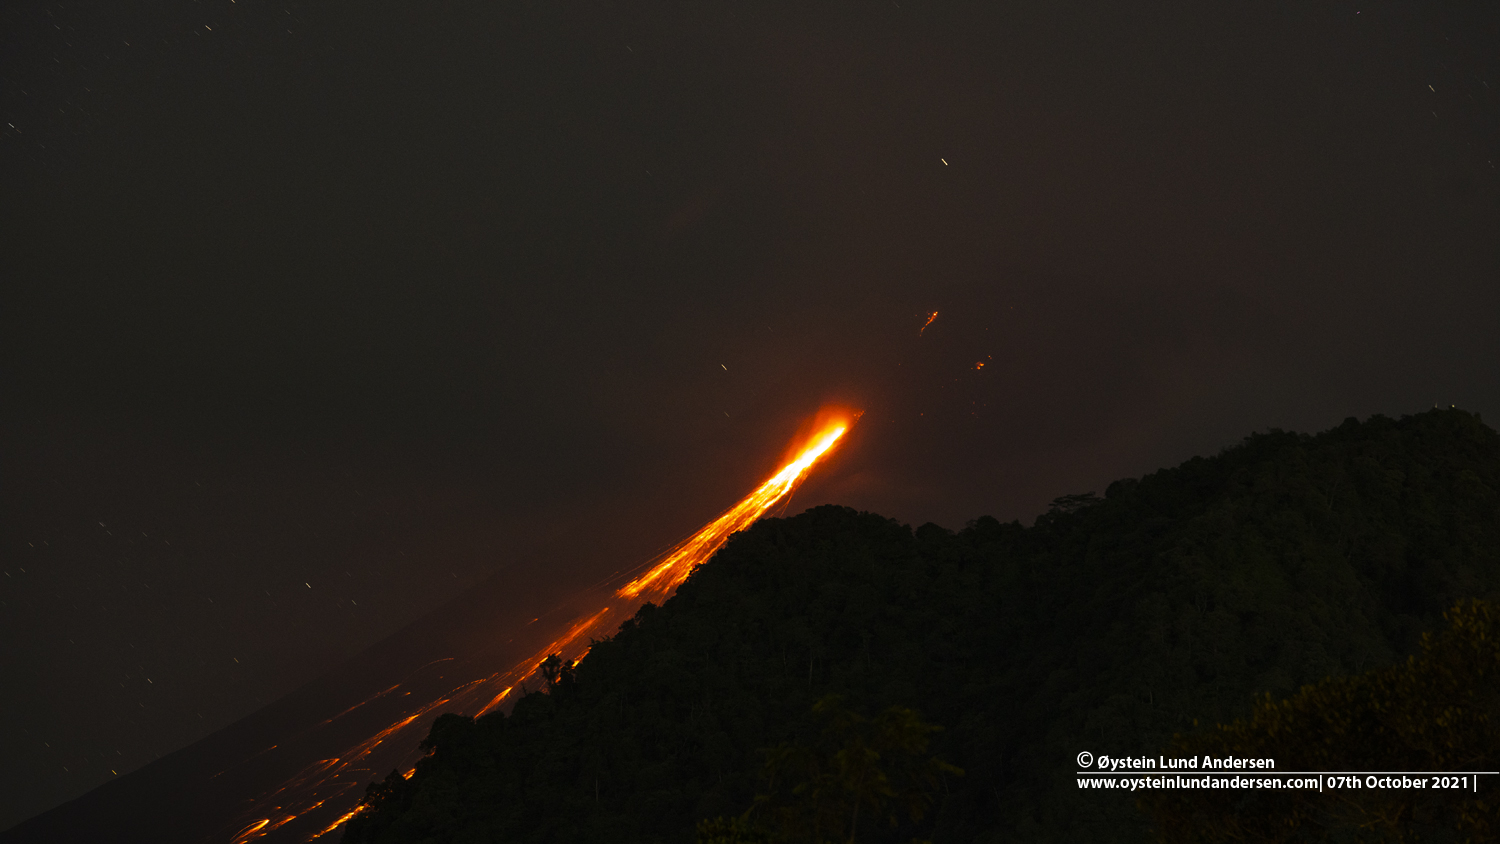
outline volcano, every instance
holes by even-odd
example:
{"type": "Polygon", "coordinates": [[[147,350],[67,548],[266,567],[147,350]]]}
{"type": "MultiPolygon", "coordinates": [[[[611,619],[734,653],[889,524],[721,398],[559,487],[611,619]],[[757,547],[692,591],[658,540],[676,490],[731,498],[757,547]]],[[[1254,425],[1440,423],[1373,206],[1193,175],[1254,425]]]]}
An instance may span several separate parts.
{"type": "Polygon", "coordinates": [[[509,707],[516,695],[541,686],[540,665],[552,655],[569,666],[586,655],[593,640],[604,638],[648,602],[662,602],[733,535],[784,504],[817,464],[836,448],[860,414],[825,409],[794,440],[780,469],[728,510],[657,557],[557,601],[547,587],[518,588],[512,577],[498,577],[372,648],[334,672],[213,735],[0,834],[0,842],[115,841],[181,842],[185,844],[334,841],[355,810],[368,782],[392,770],[409,772],[424,754],[418,745],[438,715],[449,712],[474,716],[509,707]]]}

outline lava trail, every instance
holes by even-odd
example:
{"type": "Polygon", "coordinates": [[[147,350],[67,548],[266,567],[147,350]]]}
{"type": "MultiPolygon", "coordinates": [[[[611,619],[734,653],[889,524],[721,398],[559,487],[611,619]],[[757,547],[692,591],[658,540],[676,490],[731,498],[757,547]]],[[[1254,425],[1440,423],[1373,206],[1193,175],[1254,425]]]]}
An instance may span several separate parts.
{"type": "MultiPolygon", "coordinates": [[[[542,662],[554,653],[569,662],[583,658],[594,640],[605,638],[648,601],[663,601],[736,532],[745,529],[787,499],[819,460],[833,450],[860,414],[854,413],[825,417],[785,466],[727,511],[644,566],[648,570],[611,593],[599,610],[571,622],[566,630],[533,655],[508,668],[453,688],[437,699],[405,711],[402,717],[339,755],[311,763],[275,790],[259,797],[238,823],[229,844],[244,844],[293,824],[284,834],[307,827],[315,818],[320,822],[301,834],[305,843],[337,831],[355,812],[362,785],[378,772],[372,755],[384,745],[398,745],[405,749],[399,769],[408,777],[423,754],[417,746],[440,711],[480,716],[501,707],[537,673],[542,662]]],[[[325,726],[365,704],[398,692],[398,683],[318,726],[325,726]]]]}

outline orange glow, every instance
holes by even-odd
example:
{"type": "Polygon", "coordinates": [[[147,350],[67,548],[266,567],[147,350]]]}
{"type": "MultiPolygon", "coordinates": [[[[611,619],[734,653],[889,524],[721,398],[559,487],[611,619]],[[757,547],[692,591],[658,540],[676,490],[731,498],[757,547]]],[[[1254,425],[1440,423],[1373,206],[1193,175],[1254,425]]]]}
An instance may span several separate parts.
{"type": "Polygon", "coordinates": [[[258,833],[270,822],[269,819],[258,819],[245,827],[243,830],[232,839],[232,844],[239,844],[241,842],[250,840],[255,837],[259,837],[258,833]]]}
{"type": "Polygon", "coordinates": [[[344,814],[327,827],[312,836],[309,841],[319,838],[337,829],[362,810],[363,805],[356,805],[355,807],[344,814]]]}
{"type": "MultiPolygon", "coordinates": [[[[339,756],[315,761],[273,791],[258,798],[248,815],[255,818],[232,839],[231,844],[242,844],[257,839],[337,799],[332,807],[343,808],[357,802],[365,777],[379,773],[369,766],[390,764],[370,758],[384,743],[400,735],[405,755],[399,767],[409,777],[424,754],[416,747],[442,707],[463,714],[484,715],[501,706],[538,673],[541,663],[553,654],[573,663],[587,654],[595,640],[609,637],[622,620],[632,617],[648,600],[660,601],[670,597],[698,566],[710,559],[734,533],[746,529],[788,498],[808,475],[813,467],[833,450],[858,419],[859,412],[827,411],[819,414],[786,463],[778,471],[728,511],[667,551],[649,570],[608,596],[602,608],[570,624],[567,630],[531,656],[506,669],[459,686],[441,698],[407,712],[401,718],[339,756]]],[[[331,823],[303,839],[306,843],[332,833],[360,811],[356,804],[331,823]]],[[[396,692],[401,683],[381,691],[318,726],[322,727],[366,704],[396,692]]]]}
{"type": "MultiPolygon", "coordinates": [[[[574,624],[567,633],[544,648],[535,655],[512,669],[512,673],[522,672],[521,681],[533,674],[544,660],[555,653],[564,655],[564,659],[575,659],[582,655],[570,656],[576,649],[576,643],[584,634],[595,629],[612,608],[607,606],[589,617],[574,624]]],[[[505,700],[515,686],[507,686],[477,713],[476,717],[487,713],[505,700]]]]}
{"type": "Polygon", "coordinates": [[[932,311],[927,317],[922,327],[919,331],[919,337],[924,333],[926,328],[930,326],[936,319],[939,315],[939,311],[932,311]]]}
{"type": "Polygon", "coordinates": [[[835,422],[824,430],[789,463],[734,507],[670,550],[662,561],[645,574],[618,590],[617,597],[634,598],[643,595],[664,596],[685,581],[692,571],[712,556],[732,534],[750,526],[798,486],[815,462],[831,449],[848,430],[848,423],[835,422]]]}

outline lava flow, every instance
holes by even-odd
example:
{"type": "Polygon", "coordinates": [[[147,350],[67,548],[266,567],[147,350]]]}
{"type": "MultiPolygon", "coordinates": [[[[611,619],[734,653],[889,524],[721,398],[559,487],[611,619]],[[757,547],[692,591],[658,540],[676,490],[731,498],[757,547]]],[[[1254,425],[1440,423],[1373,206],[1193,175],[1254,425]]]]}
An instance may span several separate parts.
{"type": "Polygon", "coordinates": [[[704,562],[734,533],[750,526],[792,491],[806,475],[808,469],[840,439],[847,430],[847,426],[839,424],[822,433],[791,462],[730,510],[669,551],[661,562],[645,574],[621,588],[615,595],[621,598],[635,598],[642,595],[664,596],[685,581],[693,569],[704,562]]]}
{"type": "MultiPolygon", "coordinates": [[[[594,640],[605,638],[649,600],[665,600],[688,578],[692,571],[712,557],[733,533],[747,528],[785,500],[807,476],[814,465],[837,445],[860,414],[821,415],[810,436],[787,464],[728,511],[647,564],[649,570],[613,591],[602,608],[569,624],[568,629],[534,655],[504,670],[462,685],[421,706],[408,709],[400,719],[336,757],[313,762],[274,791],[257,799],[230,844],[243,844],[266,835],[321,808],[334,820],[322,829],[306,833],[303,841],[312,841],[338,829],[357,812],[357,794],[349,793],[377,772],[371,757],[381,745],[398,739],[406,750],[399,767],[408,777],[423,753],[416,747],[439,710],[480,716],[504,705],[518,688],[523,693],[545,659],[556,654],[569,663],[584,657],[594,640]]],[[[318,726],[324,726],[371,701],[397,691],[399,683],[318,726]]]]}

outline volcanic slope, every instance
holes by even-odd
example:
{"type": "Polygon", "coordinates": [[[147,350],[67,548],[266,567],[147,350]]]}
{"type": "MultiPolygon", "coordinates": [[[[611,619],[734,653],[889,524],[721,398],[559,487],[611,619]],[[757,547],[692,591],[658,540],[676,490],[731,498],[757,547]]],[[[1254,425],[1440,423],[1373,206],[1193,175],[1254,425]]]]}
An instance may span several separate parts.
{"type": "Polygon", "coordinates": [[[933,736],[931,750],[966,773],[948,777],[928,815],[918,825],[861,827],[861,841],[1142,841],[1149,831],[1127,793],[1080,792],[1073,776],[1076,754],[1157,755],[1176,731],[1248,714],[1253,697],[1395,662],[1461,597],[1494,597],[1500,584],[1500,436],[1462,410],[1434,410],[1410,417],[1352,420],[1316,436],[1274,431],[1255,435],[1217,455],[1110,485],[1104,497],[1065,495],[1031,527],[981,517],[956,534],[930,523],[914,530],[879,516],[827,505],[788,519],[766,519],[735,537],[660,607],[648,606],[592,652],[549,693],[525,696],[510,715],[439,719],[427,743],[433,750],[408,781],[393,776],[374,788],[342,839],[346,842],[691,842],[698,820],[744,813],[762,787],[763,749],[808,734],[812,704],[832,691],[868,715],[897,703],[946,728],[933,736]]]}

